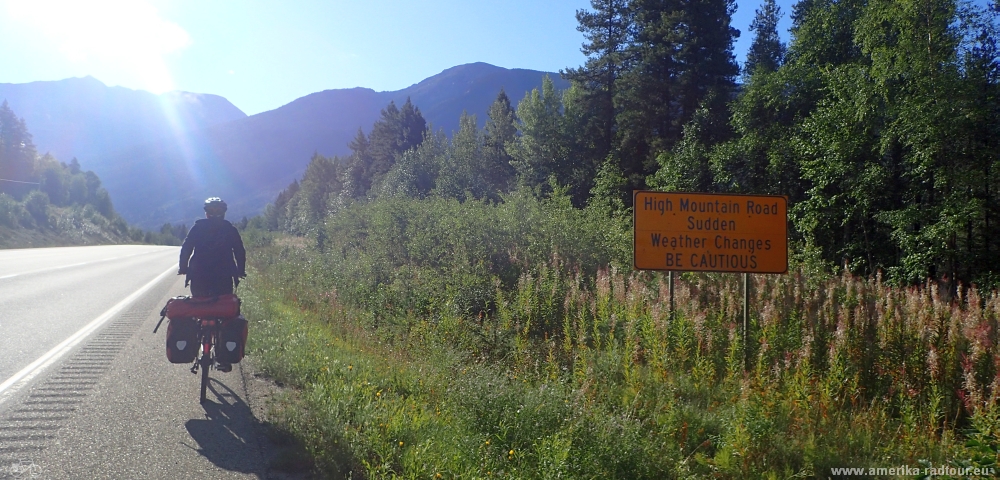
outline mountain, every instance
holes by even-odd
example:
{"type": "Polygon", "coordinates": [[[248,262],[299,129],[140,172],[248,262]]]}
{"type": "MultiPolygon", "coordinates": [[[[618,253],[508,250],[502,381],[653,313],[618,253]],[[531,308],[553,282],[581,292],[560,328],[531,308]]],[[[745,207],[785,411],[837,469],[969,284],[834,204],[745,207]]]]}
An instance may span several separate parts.
{"type": "Polygon", "coordinates": [[[437,129],[442,128],[449,134],[458,129],[460,115],[464,111],[476,115],[480,128],[485,124],[488,108],[496,98],[502,87],[514,106],[532,89],[541,88],[543,76],[549,75],[557,89],[565,89],[569,87],[569,83],[561,78],[558,73],[551,73],[520,69],[507,69],[484,63],[472,63],[451,68],[398,92],[390,98],[398,104],[409,97],[413,103],[421,109],[425,118],[437,129]]]}
{"type": "Polygon", "coordinates": [[[172,92],[161,95],[119,87],[109,87],[90,76],[56,81],[46,81],[21,84],[0,84],[0,101],[6,100],[13,111],[25,120],[41,153],[49,153],[66,162],[76,156],[90,168],[97,166],[96,160],[127,145],[153,140],[172,130],[189,131],[248,117],[241,111],[221,96],[180,92],[172,92]]]}
{"type": "MultiPolygon", "coordinates": [[[[52,116],[46,118],[19,110],[12,99],[12,109],[25,119],[34,135],[39,152],[50,151],[62,160],[76,156],[84,168],[94,170],[102,179],[119,213],[131,223],[149,229],[167,223],[190,223],[201,215],[201,200],[211,196],[222,196],[230,205],[229,219],[258,214],[292,181],[300,177],[314,152],[328,157],[349,155],[348,144],[360,128],[367,132],[391,100],[399,106],[409,98],[433,128],[450,133],[457,129],[462,110],[475,115],[482,126],[489,106],[503,87],[514,105],[528,92],[541,86],[543,77],[548,74],[561,90],[569,85],[555,73],[497,67],[482,62],[453,67],[402,90],[381,92],[365,88],[327,90],[307,95],[279,108],[248,117],[227,110],[228,100],[210,95],[178,94],[151,98],[170,107],[159,110],[178,113],[164,116],[166,123],[122,123],[108,127],[84,129],[79,126],[97,114],[58,118],[60,112],[87,112],[96,107],[48,107],[52,116]],[[58,150],[54,145],[80,145],[79,149],[58,150]],[[98,137],[86,143],[80,138],[90,135],[98,137]],[[179,128],[169,121],[173,118],[181,119],[179,128]],[[56,136],[48,132],[75,132],[56,136]],[[69,136],[76,142],[60,141],[69,136]]],[[[99,90],[100,82],[90,78],[62,81],[88,84],[88,88],[99,90]]],[[[53,104],[74,102],[71,96],[53,104]]],[[[148,112],[138,118],[157,117],[148,112]]]]}

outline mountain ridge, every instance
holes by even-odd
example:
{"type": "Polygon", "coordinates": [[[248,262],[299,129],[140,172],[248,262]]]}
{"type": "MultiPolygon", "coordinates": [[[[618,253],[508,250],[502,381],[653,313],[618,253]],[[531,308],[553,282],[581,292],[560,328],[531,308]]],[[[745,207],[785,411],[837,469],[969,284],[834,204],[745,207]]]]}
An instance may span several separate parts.
{"type": "Polygon", "coordinates": [[[85,76],[52,81],[39,81],[20,84],[0,83],[0,101],[7,101],[11,109],[27,123],[40,153],[47,152],[66,162],[75,157],[86,163],[125,144],[136,143],[159,137],[168,129],[195,130],[246,117],[245,113],[222,96],[187,92],[169,92],[159,95],[118,86],[107,86],[92,76],[85,76]]]}
{"type": "MultiPolygon", "coordinates": [[[[210,196],[223,196],[230,205],[230,218],[255,215],[305,169],[314,152],[329,157],[349,155],[348,144],[360,128],[367,133],[390,101],[402,105],[409,97],[433,129],[450,134],[457,129],[462,111],[475,115],[480,126],[486,122],[486,111],[502,87],[515,105],[528,92],[541,86],[543,77],[549,75],[559,89],[569,86],[557,73],[499,67],[480,62],[452,67],[403,89],[379,92],[365,87],[325,90],[305,95],[275,109],[248,116],[221,96],[176,91],[157,96],[147,92],[105,86],[92,76],[58,81],[81,85],[92,96],[117,94],[116,100],[131,96],[142,108],[145,115],[154,119],[132,125],[112,122],[98,127],[71,116],[76,121],[54,122],[38,114],[42,111],[59,114],[58,107],[20,109],[11,101],[11,108],[26,120],[35,137],[39,152],[49,151],[65,162],[74,157],[101,177],[118,210],[129,222],[145,228],[155,228],[165,223],[190,223],[200,215],[201,200],[210,196]],[[177,110],[178,125],[170,125],[148,110],[152,97],[177,110]],[[82,147],[68,149],[56,133],[65,134],[73,131],[69,144],[80,138],[82,147]],[[95,137],[103,141],[86,144],[95,137]]],[[[0,84],[0,98],[15,85],[31,84],[0,84]]]]}

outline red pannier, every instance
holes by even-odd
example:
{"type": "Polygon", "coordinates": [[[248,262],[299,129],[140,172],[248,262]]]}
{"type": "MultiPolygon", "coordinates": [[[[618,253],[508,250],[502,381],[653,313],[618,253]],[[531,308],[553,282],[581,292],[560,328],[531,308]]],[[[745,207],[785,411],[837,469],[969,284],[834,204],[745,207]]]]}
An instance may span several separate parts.
{"type": "Polygon", "coordinates": [[[165,314],[168,319],[191,317],[198,318],[232,318],[240,315],[240,300],[234,293],[210,297],[198,297],[182,296],[169,299],[161,314],[165,314]]]}

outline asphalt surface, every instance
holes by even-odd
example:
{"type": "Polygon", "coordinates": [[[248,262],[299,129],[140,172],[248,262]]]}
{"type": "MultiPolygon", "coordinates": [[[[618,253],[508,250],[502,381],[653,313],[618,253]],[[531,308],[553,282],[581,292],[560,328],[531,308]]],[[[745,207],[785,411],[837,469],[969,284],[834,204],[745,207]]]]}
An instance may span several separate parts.
{"type": "Polygon", "coordinates": [[[156,335],[152,331],[168,297],[187,294],[182,278],[176,275],[177,247],[109,246],[19,250],[0,250],[0,478],[99,479],[267,478],[265,445],[249,399],[246,377],[239,365],[227,374],[212,370],[208,403],[199,403],[199,377],[189,372],[189,365],[170,365],[165,356],[166,320],[156,335]]]}

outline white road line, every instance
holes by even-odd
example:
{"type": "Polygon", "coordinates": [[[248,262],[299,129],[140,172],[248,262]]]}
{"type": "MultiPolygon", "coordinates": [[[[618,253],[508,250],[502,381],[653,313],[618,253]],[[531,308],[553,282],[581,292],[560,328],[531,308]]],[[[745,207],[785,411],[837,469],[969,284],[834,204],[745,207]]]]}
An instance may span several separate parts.
{"type": "Polygon", "coordinates": [[[171,267],[118,303],[20,371],[0,384],[0,405],[4,402],[15,392],[26,384],[35,376],[51,365],[80,342],[154,286],[166,276],[175,272],[176,266],[171,267]]]}

